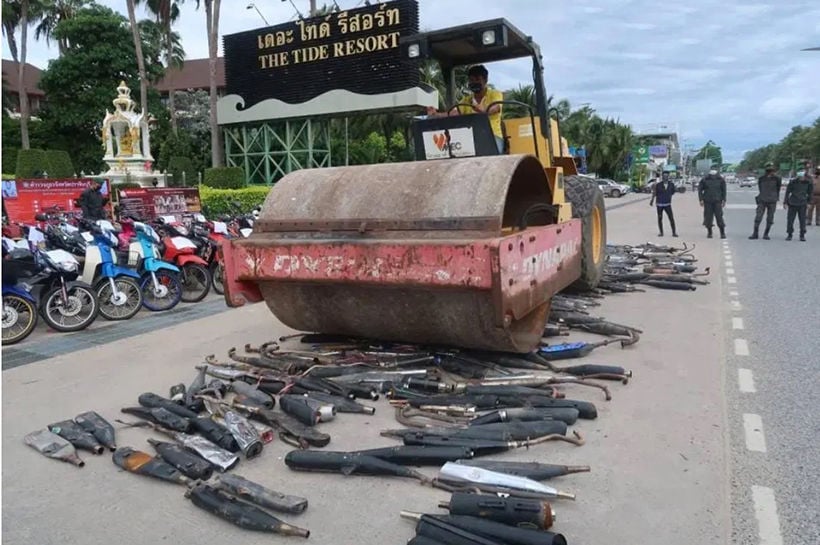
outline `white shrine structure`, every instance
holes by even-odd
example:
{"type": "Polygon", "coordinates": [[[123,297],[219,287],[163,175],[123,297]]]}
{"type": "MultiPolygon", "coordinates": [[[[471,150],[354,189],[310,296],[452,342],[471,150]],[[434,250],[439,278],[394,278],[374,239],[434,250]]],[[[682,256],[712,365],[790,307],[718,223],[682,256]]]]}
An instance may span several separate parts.
{"type": "Polygon", "coordinates": [[[152,182],[155,178],[159,185],[163,187],[163,176],[153,169],[154,158],[151,156],[149,127],[144,112],[138,113],[134,111],[136,103],[131,97],[131,91],[123,80],[117,88],[118,95],[112,102],[114,106],[114,112],[107,111],[103,121],[102,138],[105,151],[104,160],[110,169],[102,175],[114,182],[136,182],[145,187],[152,187],[152,182]]]}

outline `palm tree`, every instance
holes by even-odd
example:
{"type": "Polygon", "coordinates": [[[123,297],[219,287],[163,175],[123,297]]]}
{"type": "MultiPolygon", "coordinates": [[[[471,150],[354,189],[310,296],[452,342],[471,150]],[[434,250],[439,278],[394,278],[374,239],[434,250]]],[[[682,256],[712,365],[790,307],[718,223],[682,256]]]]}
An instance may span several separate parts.
{"type": "MultiPolygon", "coordinates": [[[[535,92],[533,85],[524,85],[520,84],[517,88],[509,90],[504,93],[504,100],[520,102],[532,108],[532,112],[537,116],[535,92]]],[[[530,113],[529,109],[523,106],[515,105],[505,105],[503,112],[503,118],[515,118],[528,117],[530,113]]]]}
{"type": "Polygon", "coordinates": [[[28,128],[29,114],[29,105],[27,91],[25,84],[25,70],[27,50],[27,33],[29,25],[35,24],[42,16],[42,2],[38,0],[3,0],[2,13],[3,31],[6,33],[13,59],[18,64],[18,82],[21,137],[21,144],[23,149],[29,149],[30,145],[28,128]],[[18,28],[21,32],[19,58],[14,34],[18,28]]]}
{"type": "MultiPolygon", "coordinates": [[[[153,62],[159,61],[159,55],[165,58],[169,57],[166,50],[168,38],[162,25],[151,19],[144,19],[138,23],[141,37],[144,48],[144,53],[146,61],[149,65],[153,62]],[[156,56],[152,58],[153,52],[161,52],[156,56]]],[[[171,48],[170,60],[171,66],[179,67],[183,64],[185,57],[185,53],[179,33],[172,31],[170,36],[171,48]]],[[[150,84],[156,84],[165,71],[156,71],[148,75],[150,84]]]]}
{"type": "MultiPolygon", "coordinates": [[[[167,73],[173,67],[181,67],[185,58],[185,53],[179,40],[179,35],[173,31],[172,26],[174,22],[178,20],[180,13],[180,6],[185,0],[147,0],[147,6],[150,12],[155,15],[157,24],[162,27],[164,39],[163,49],[167,73]]],[[[171,125],[173,132],[177,133],[177,123],[174,100],[174,90],[170,90],[168,106],[170,114],[171,125]]]]}
{"type": "Polygon", "coordinates": [[[139,26],[136,19],[135,6],[140,0],[126,0],[127,6],[137,60],[140,83],[140,106],[142,115],[147,117],[148,113],[147,105],[148,83],[145,66],[145,62],[142,47],[142,38],[139,26]]]}
{"type": "Polygon", "coordinates": [[[221,166],[223,162],[223,154],[219,129],[216,116],[217,102],[217,63],[219,19],[221,0],[197,0],[197,7],[204,2],[206,14],[206,22],[209,56],[209,77],[211,141],[212,168],[221,166]]]}
{"type": "MultiPolygon", "coordinates": [[[[35,30],[35,38],[39,40],[44,37],[46,43],[50,43],[57,25],[59,22],[73,18],[78,10],[88,5],[91,0],[44,0],[43,11],[43,18],[37,26],[35,30]]],[[[61,57],[70,45],[66,39],[57,39],[59,53],[61,57]]]]}

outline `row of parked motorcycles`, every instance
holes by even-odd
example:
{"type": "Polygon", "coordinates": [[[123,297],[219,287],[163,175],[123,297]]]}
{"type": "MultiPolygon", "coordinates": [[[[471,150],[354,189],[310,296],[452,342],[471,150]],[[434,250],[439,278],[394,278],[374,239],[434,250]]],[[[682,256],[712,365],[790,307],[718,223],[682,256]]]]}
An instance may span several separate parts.
{"type": "Polygon", "coordinates": [[[212,289],[218,294],[223,294],[223,267],[218,247],[227,238],[249,236],[258,212],[221,217],[211,222],[201,214],[186,214],[182,216],[161,216],[149,222],[131,213],[123,213],[116,222],[109,220],[90,221],[70,216],[57,207],[36,215],[37,225],[3,224],[2,297],[2,345],[9,345],[22,341],[34,331],[40,315],[50,328],[60,332],[73,332],[87,328],[100,316],[107,320],[129,320],[143,308],[156,312],[171,310],[181,302],[194,303],[203,300],[212,289]]]}

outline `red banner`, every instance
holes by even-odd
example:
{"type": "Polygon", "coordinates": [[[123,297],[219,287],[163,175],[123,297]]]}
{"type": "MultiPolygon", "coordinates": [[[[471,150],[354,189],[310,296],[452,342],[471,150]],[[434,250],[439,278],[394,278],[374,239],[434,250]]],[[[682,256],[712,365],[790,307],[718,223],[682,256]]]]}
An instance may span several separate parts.
{"type": "MultiPolygon", "coordinates": [[[[57,206],[67,213],[81,215],[81,210],[74,202],[91,183],[91,179],[22,179],[18,180],[2,180],[2,198],[3,214],[8,216],[11,222],[30,223],[35,222],[35,215],[48,209],[57,206]]],[[[109,186],[107,181],[103,181],[101,191],[104,196],[109,197],[109,186]]],[[[105,208],[110,210],[110,204],[105,208]]]]}
{"type": "Polygon", "coordinates": [[[148,221],[152,220],[159,216],[170,215],[177,216],[177,220],[181,214],[201,212],[201,204],[198,188],[143,188],[139,189],[121,189],[117,190],[120,213],[131,212],[143,220],[148,221]]]}

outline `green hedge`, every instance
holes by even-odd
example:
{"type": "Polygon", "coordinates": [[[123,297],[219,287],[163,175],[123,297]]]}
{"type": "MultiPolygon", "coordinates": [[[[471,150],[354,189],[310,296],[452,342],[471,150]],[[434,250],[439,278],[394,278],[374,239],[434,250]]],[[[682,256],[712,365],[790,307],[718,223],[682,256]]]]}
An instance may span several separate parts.
{"type": "Polygon", "coordinates": [[[172,175],[170,185],[174,187],[180,187],[184,186],[193,187],[198,183],[197,178],[197,174],[192,161],[189,157],[181,156],[174,156],[168,161],[167,172],[172,175]],[[183,172],[186,174],[183,179],[183,172]]]}
{"type": "Polygon", "coordinates": [[[2,147],[2,172],[12,173],[12,177],[14,177],[14,172],[16,172],[17,158],[18,154],[20,148],[16,147],[2,147]]]}
{"type": "Polygon", "coordinates": [[[251,186],[240,189],[220,189],[209,187],[205,185],[199,185],[200,198],[203,208],[203,213],[208,217],[213,217],[222,214],[231,214],[235,212],[234,208],[231,205],[232,202],[239,202],[243,213],[249,212],[264,202],[271,187],[263,186],[251,186]]]}
{"type": "Polygon", "coordinates": [[[134,182],[120,182],[112,184],[112,189],[116,190],[137,189],[142,188],[141,184],[134,182]]]}
{"type": "Polygon", "coordinates": [[[2,176],[2,180],[13,180],[15,179],[15,175],[13,174],[9,174],[3,173],[2,176]]]}
{"type": "Polygon", "coordinates": [[[67,151],[59,150],[46,150],[45,154],[48,178],[69,178],[74,177],[75,173],[73,164],[70,156],[67,151]]]}
{"type": "Polygon", "coordinates": [[[240,167],[219,167],[205,169],[203,183],[207,186],[212,188],[229,189],[240,189],[246,187],[247,183],[245,179],[244,170],[240,167]]]}
{"type": "Polygon", "coordinates": [[[46,151],[39,149],[35,149],[23,150],[21,149],[18,154],[15,172],[16,178],[20,179],[42,177],[43,172],[48,173],[48,169],[46,151]]]}

